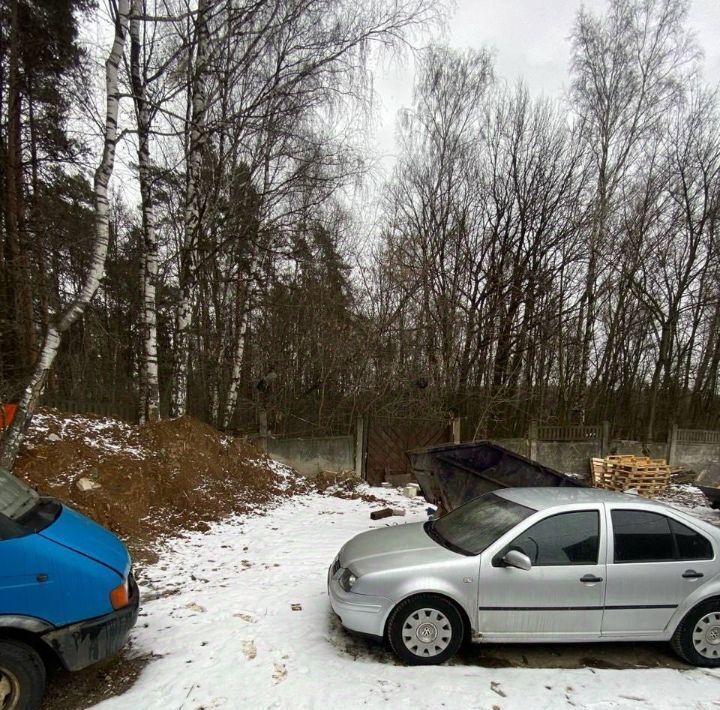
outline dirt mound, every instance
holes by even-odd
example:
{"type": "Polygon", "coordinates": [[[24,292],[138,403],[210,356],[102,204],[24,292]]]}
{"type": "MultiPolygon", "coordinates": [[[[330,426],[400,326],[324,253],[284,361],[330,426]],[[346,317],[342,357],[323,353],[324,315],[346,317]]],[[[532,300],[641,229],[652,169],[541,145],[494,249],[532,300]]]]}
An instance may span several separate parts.
{"type": "Polygon", "coordinates": [[[139,427],[109,419],[87,415],[67,415],[54,410],[42,409],[36,413],[14,472],[43,493],[55,496],[72,505],[123,537],[135,555],[146,557],[151,543],[159,537],[183,529],[202,529],[209,522],[234,513],[260,512],[272,501],[307,489],[308,484],[292,470],[277,463],[249,444],[226,436],[207,425],[188,417],[154,423],[139,427]],[[99,487],[81,492],[76,483],[84,477],[99,487]]]}

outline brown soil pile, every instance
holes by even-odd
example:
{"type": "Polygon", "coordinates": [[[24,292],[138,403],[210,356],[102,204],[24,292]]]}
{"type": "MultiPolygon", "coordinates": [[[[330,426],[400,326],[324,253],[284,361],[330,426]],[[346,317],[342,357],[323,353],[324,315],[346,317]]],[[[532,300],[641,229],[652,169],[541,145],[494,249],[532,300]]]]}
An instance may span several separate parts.
{"type": "Polygon", "coordinates": [[[293,472],[276,464],[251,445],[224,435],[207,425],[188,417],[154,423],[141,427],[89,415],[67,415],[45,408],[36,414],[14,471],[42,493],[58,497],[120,535],[136,556],[147,557],[150,544],[159,537],[185,529],[205,529],[208,522],[236,513],[260,512],[272,501],[307,489],[307,483],[293,472]],[[100,487],[82,492],[76,484],[79,478],[87,478],[100,487]]]}

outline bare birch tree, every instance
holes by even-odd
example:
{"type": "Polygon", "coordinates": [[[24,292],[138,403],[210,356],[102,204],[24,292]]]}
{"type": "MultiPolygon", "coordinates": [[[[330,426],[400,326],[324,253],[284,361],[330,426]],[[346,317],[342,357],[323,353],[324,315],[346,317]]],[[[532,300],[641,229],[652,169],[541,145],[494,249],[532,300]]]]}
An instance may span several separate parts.
{"type": "Polygon", "coordinates": [[[597,285],[603,255],[612,234],[616,198],[624,180],[633,167],[642,141],[656,130],[665,113],[674,105],[695,68],[698,51],[686,24],[689,5],[688,0],[611,0],[606,14],[599,17],[584,9],[579,12],[573,34],[572,84],[573,104],[583,128],[582,136],[588,146],[595,169],[595,184],[589,208],[587,269],[577,336],[579,352],[578,378],[576,384],[576,404],[583,410],[596,318],[597,285]]]}
{"type": "Polygon", "coordinates": [[[187,412],[187,385],[190,331],[195,291],[194,273],[197,259],[196,248],[201,222],[201,213],[204,201],[200,191],[203,151],[207,141],[205,121],[207,106],[206,88],[208,79],[207,71],[209,36],[210,4],[208,0],[199,0],[194,22],[194,54],[191,58],[190,109],[187,150],[183,240],[180,262],[180,300],[178,305],[175,335],[175,357],[171,407],[171,416],[179,416],[187,412]]]}
{"type": "Polygon", "coordinates": [[[158,272],[158,252],[150,144],[152,111],[147,94],[147,78],[146,63],[143,59],[145,47],[143,40],[147,33],[140,32],[145,22],[141,19],[145,11],[143,0],[132,0],[130,24],[130,52],[131,80],[137,125],[138,145],[138,162],[142,217],[142,247],[141,280],[142,304],[140,320],[143,349],[140,366],[139,418],[141,423],[159,418],[160,396],[158,372],[156,295],[158,272]]]}
{"type": "Polygon", "coordinates": [[[118,134],[117,121],[119,105],[118,86],[119,66],[123,55],[129,20],[130,0],[118,0],[114,18],[115,29],[113,42],[105,64],[106,108],[104,130],[104,148],[94,179],[95,213],[95,239],[91,263],[81,290],[69,308],[56,320],[50,323],[32,375],[25,389],[12,424],[3,440],[0,466],[11,469],[26,430],[27,424],[36,407],[49,372],[59,348],[63,333],[82,316],[96,292],[103,277],[109,237],[108,206],[108,184],[113,171],[118,134]]]}

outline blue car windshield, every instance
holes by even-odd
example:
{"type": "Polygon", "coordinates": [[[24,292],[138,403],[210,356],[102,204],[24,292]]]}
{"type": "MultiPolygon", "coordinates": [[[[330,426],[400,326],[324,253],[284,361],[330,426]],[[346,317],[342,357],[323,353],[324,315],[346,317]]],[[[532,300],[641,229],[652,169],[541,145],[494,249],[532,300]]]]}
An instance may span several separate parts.
{"type": "Polygon", "coordinates": [[[503,535],[536,511],[530,508],[508,500],[492,493],[489,493],[466,503],[435,521],[428,532],[433,537],[448,547],[468,555],[477,555],[503,535]]]}
{"type": "Polygon", "coordinates": [[[39,497],[35,491],[17,478],[7,470],[0,468],[0,513],[12,519],[17,519],[30,510],[37,504],[39,497]]]}

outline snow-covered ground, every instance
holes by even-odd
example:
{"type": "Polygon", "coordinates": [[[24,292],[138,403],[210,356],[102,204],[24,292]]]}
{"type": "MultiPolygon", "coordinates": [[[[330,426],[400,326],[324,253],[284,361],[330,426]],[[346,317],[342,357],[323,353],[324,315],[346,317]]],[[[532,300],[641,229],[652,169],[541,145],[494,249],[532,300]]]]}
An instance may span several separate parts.
{"type": "Polygon", "coordinates": [[[158,563],[144,570],[141,583],[145,598],[134,638],[134,653],[155,655],[129,692],[101,703],[97,708],[135,710],[208,710],[212,708],[357,708],[361,707],[551,709],[563,707],[608,708],[720,708],[720,671],[678,668],[611,670],[599,668],[493,668],[460,663],[437,667],[412,668],[399,665],[383,647],[359,640],[345,633],[331,614],[325,590],[326,571],[338,549],[349,537],[368,528],[425,519],[425,500],[406,500],[393,491],[381,491],[395,506],[404,505],[409,514],[372,522],[368,511],[381,506],[315,494],[295,497],[262,516],[237,518],[213,525],[209,531],[166,542],[158,563]]]}

